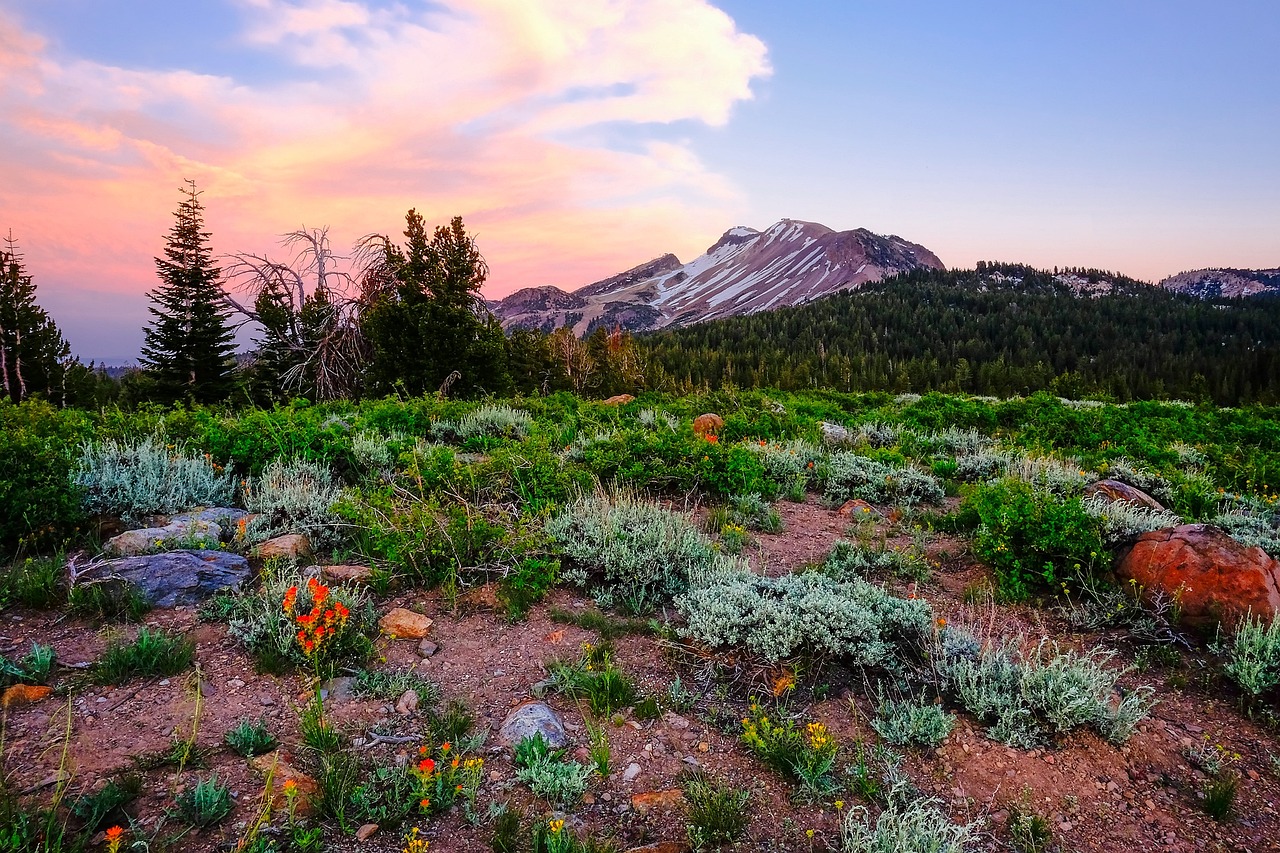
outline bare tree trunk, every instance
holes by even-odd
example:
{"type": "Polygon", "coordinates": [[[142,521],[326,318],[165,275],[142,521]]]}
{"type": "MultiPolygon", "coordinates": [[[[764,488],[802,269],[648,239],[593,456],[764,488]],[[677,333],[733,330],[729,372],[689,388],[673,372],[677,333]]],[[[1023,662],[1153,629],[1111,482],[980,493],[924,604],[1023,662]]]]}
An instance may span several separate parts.
{"type": "Polygon", "coordinates": [[[27,390],[22,373],[21,362],[21,332],[20,328],[15,327],[15,341],[13,358],[14,362],[14,369],[16,380],[18,384],[18,400],[21,401],[27,398],[27,390]]]}
{"type": "Polygon", "coordinates": [[[10,396],[10,389],[9,374],[7,360],[7,348],[6,333],[2,325],[0,327],[0,375],[3,381],[3,392],[6,397],[10,396]]]}

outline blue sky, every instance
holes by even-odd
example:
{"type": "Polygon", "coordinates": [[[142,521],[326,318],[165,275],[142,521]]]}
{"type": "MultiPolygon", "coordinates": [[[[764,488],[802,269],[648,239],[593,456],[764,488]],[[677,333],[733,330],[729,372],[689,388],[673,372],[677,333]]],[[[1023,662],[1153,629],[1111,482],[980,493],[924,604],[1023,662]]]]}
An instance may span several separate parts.
{"type": "Polygon", "coordinates": [[[1149,280],[1200,266],[1280,266],[1280,62],[1280,5],[1273,2],[762,2],[754,0],[442,0],[436,3],[353,0],[0,0],[0,170],[0,225],[20,238],[44,300],[83,357],[130,358],[140,342],[153,265],[184,177],[203,186],[216,252],[277,252],[277,234],[302,226],[328,225],[341,246],[370,231],[395,232],[410,205],[439,222],[459,213],[476,232],[492,268],[490,295],[545,282],[573,288],[671,250],[687,261],[735,223],[764,228],[783,216],[898,235],[932,248],[950,267],[990,259],[1110,268],[1149,280]]]}

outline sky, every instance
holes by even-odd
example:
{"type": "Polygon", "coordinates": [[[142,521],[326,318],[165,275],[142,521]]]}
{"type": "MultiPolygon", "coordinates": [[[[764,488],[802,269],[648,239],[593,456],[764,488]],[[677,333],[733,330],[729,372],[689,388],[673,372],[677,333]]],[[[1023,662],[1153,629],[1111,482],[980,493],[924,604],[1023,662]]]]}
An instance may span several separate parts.
{"type": "Polygon", "coordinates": [[[0,0],[0,231],[13,230],[44,304],[82,358],[123,362],[137,357],[158,255],[186,178],[199,184],[215,252],[283,255],[280,234],[325,225],[340,254],[368,233],[398,234],[410,206],[436,224],[461,214],[492,268],[486,296],[546,283],[572,289],[670,251],[689,261],[735,224],[764,229],[783,216],[901,236],[930,248],[951,268],[992,260],[1110,269],[1150,281],[1195,267],[1280,267],[1280,5],[1272,0],[1073,0],[1069,2],[794,0],[45,0],[0,0]]]}

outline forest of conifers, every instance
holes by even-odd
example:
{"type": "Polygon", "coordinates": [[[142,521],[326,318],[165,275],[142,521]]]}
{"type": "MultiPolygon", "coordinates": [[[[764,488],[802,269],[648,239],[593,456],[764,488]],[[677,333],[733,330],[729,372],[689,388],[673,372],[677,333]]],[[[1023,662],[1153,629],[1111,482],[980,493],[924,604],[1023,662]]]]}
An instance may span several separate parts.
{"type": "Polygon", "coordinates": [[[650,383],[671,390],[726,385],[795,389],[823,387],[844,391],[888,390],[901,392],[954,391],[1005,396],[1048,390],[1067,397],[1096,396],[1121,400],[1156,398],[1211,400],[1221,405],[1280,401],[1280,299],[1202,301],[1108,274],[1081,272],[1082,277],[1113,281],[1113,293],[1094,297],[1077,295],[1050,273],[1019,265],[981,263],[977,269],[945,271],[922,270],[793,308],[713,321],[640,337],[650,383]]]}

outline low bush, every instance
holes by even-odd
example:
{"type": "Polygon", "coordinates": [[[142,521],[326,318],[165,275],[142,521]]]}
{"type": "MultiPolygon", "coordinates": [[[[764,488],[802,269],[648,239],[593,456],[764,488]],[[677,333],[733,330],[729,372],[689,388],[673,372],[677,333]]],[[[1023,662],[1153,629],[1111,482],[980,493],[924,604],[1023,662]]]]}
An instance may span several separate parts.
{"type": "Polygon", "coordinates": [[[305,533],[315,548],[331,548],[342,540],[342,519],[334,509],[342,494],[342,488],[327,465],[301,460],[284,461],[277,459],[268,464],[260,476],[252,479],[244,489],[245,508],[256,517],[245,527],[245,539],[253,542],[288,533],[305,533]]]}
{"type": "Polygon", "coordinates": [[[745,834],[750,821],[747,805],[751,794],[747,789],[739,789],[712,778],[703,771],[695,771],[684,776],[682,784],[686,806],[687,830],[690,845],[696,850],[735,842],[745,834]]]}
{"type": "Polygon", "coordinates": [[[833,776],[839,747],[823,723],[810,722],[801,729],[792,718],[773,719],[753,699],[748,715],[742,722],[741,741],[766,765],[801,785],[808,795],[820,795],[828,793],[837,786],[833,776]]]}
{"type": "Polygon", "coordinates": [[[192,666],[195,653],[195,644],[190,638],[162,630],[142,627],[132,641],[128,642],[117,636],[112,638],[93,667],[92,674],[98,682],[106,684],[119,684],[133,677],[173,676],[192,666]]]}
{"type": "Polygon", "coordinates": [[[1085,512],[1098,523],[1103,544],[1110,548],[1129,542],[1149,532],[1182,524],[1182,519],[1173,512],[1137,505],[1127,501],[1113,501],[1101,495],[1094,495],[1084,499],[1081,505],[1085,512]]]}
{"type": "Polygon", "coordinates": [[[1015,479],[1006,479],[998,482],[980,485],[964,499],[961,509],[961,518],[974,526],[973,552],[995,569],[999,592],[1008,600],[1024,600],[1038,590],[1058,585],[1091,568],[1105,549],[1097,525],[1078,498],[1063,499],[1015,479]]]}
{"type": "Polygon", "coordinates": [[[562,573],[565,581],[585,586],[595,579],[618,601],[634,612],[642,612],[662,601],[713,581],[716,577],[742,572],[745,564],[717,552],[710,540],[697,530],[689,516],[667,510],[624,493],[579,498],[546,524],[547,535],[570,561],[562,573]]]}
{"type": "Polygon", "coordinates": [[[0,689],[19,683],[43,685],[50,675],[55,658],[55,654],[51,646],[32,643],[30,650],[23,657],[16,661],[12,661],[0,654],[0,689]]]}
{"type": "Polygon", "coordinates": [[[68,609],[76,615],[102,622],[139,622],[143,616],[151,610],[150,601],[134,584],[118,579],[107,579],[78,583],[71,588],[67,596],[68,609]]]}
{"type": "Polygon", "coordinates": [[[937,704],[912,697],[904,699],[882,698],[879,703],[876,718],[870,723],[876,732],[888,742],[898,746],[913,746],[925,748],[935,748],[946,740],[954,727],[955,717],[937,704]]]}
{"type": "Polygon", "coordinates": [[[437,685],[413,670],[401,670],[394,672],[366,669],[361,669],[357,673],[352,684],[351,693],[358,697],[382,699],[388,701],[394,701],[411,689],[418,697],[419,702],[424,708],[435,705],[440,700],[440,691],[437,685]]]}
{"type": "Polygon", "coordinates": [[[527,437],[533,426],[533,419],[527,412],[505,405],[483,405],[455,420],[441,420],[432,425],[432,436],[439,440],[471,446],[483,446],[482,440],[493,438],[522,439],[527,437]]]}
{"type": "Polygon", "coordinates": [[[83,446],[73,480],[82,491],[85,509],[90,513],[122,517],[129,521],[137,521],[148,515],[177,513],[198,506],[226,506],[235,499],[235,480],[233,474],[213,461],[210,455],[187,450],[179,443],[166,443],[161,436],[149,436],[141,439],[109,440],[99,443],[87,443],[83,446]]]}
{"type": "Polygon", "coordinates": [[[29,557],[14,565],[0,577],[0,606],[9,601],[37,609],[50,609],[63,603],[67,594],[64,583],[63,561],[61,557],[43,558],[33,558],[29,557]]]}
{"type": "Polygon", "coordinates": [[[218,596],[205,606],[201,615],[227,622],[229,634],[245,646],[263,671],[281,673],[299,667],[327,673],[340,664],[359,664],[369,657],[373,648],[370,636],[375,630],[375,613],[366,593],[355,587],[321,585],[312,578],[306,580],[298,569],[273,561],[262,569],[259,587],[255,590],[218,596]],[[324,637],[308,651],[305,641],[314,627],[325,627],[324,637]]]}
{"type": "Polygon", "coordinates": [[[247,757],[268,753],[278,745],[278,740],[270,732],[262,719],[251,721],[246,719],[240,721],[224,735],[224,740],[228,747],[239,755],[247,757]]]}
{"type": "Polygon", "coordinates": [[[527,785],[535,795],[561,807],[568,807],[578,802],[586,790],[591,768],[583,764],[564,760],[564,750],[552,750],[540,734],[526,738],[516,745],[514,760],[517,780],[527,785]]]}
{"type": "Polygon", "coordinates": [[[177,796],[175,814],[181,820],[195,827],[204,828],[218,823],[230,813],[232,804],[229,787],[221,783],[215,774],[183,789],[177,796]]]}
{"type": "Polygon", "coordinates": [[[607,645],[594,645],[585,642],[579,659],[573,662],[553,661],[547,666],[550,677],[550,687],[576,699],[585,699],[595,715],[603,717],[611,716],[614,711],[633,705],[638,700],[638,694],[633,684],[613,660],[611,648],[607,645]]]}
{"type": "Polygon", "coordinates": [[[1089,725],[1113,743],[1123,744],[1154,705],[1153,690],[1146,686],[1122,695],[1118,703],[1113,704],[1117,679],[1128,670],[1109,669],[1106,665],[1114,655],[1099,649],[1083,654],[1061,650],[1045,641],[1029,656],[1021,656],[1010,646],[990,648],[976,654],[963,643],[954,643],[955,653],[943,656],[940,665],[946,687],[966,709],[982,722],[993,724],[988,736],[1013,746],[1029,748],[1043,744],[1046,737],[1089,725]]]}
{"type": "Polygon", "coordinates": [[[857,578],[839,582],[815,572],[771,578],[743,575],[690,592],[676,602],[688,623],[679,633],[711,647],[740,646],[772,662],[798,654],[827,654],[858,666],[886,666],[920,644],[932,625],[931,609],[924,601],[896,598],[880,587],[857,578]]]}
{"type": "Polygon", "coordinates": [[[84,519],[82,495],[74,480],[78,448],[92,430],[88,414],[73,410],[60,410],[43,401],[30,400],[18,405],[11,404],[6,397],[0,404],[0,505],[0,554],[12,554],[23,548],[45,548],[62,543],[84,519]]]}
{"type": "Polygon", "coordinates": [[[963,853],[979,839],[977,823],[957,825],[950,822],[939,799],[911,799],[891,797],[889,803],[872,824],[869,812],[862,808],[852,808],[844,816],[841,835],[841,853],[963,853]]]}
{"type": "Polygon", "coordinates": [[[509,620],[516,621],[524,619],[533,605],[544,598],[556,582],[559,572],[559,561],[537,557],[529,557],[524,559],[504,576],[498,584],[497,597],[509,620]]]}
{"type": "Polygon", "coordinates": [[[104,786],[95,792],[77,797],[70,802],[70,813],[84,824],[84,829],[90,832],[95,831],[111,822],[129,824],[129,816],[124,812],[124,808],[138,798],[141,792],[142,779],[134,774],[117,779],[109,780],[104,786]]]}
{"type": "Polygon", "coordinates": [[[1226,675],[1250,696],[1257,697],[1270,690],[1280,683],[1280,616],[1273,617],[1268,625],[1265,620],[1250,615],[1239,623],[1223,651],[1227,659],[1223,668],[1226,675]]]}
{"type": "Polygon", "coordinates": [[[821,572],[836,581],[846,581],[856,578],[867,579],[875,575],[887,574],[920,582],[928,579],[931,573],[928,560],[912,549],[900,549],[892,548],[870,549],[848,541],[837,541],[821,567],[821,572]]]}
{"type": "Polygon", "coordinates": [[[830,455],[823,472],[826,499],[833,503],[842,503],[851,499],[859,499],[874,503],[894,502],[909,505],[917,503],[940,503],[946,495],[941,483],[934,477],[910,466],[896,467],[850,452],[837,452],[830,455]]]}

